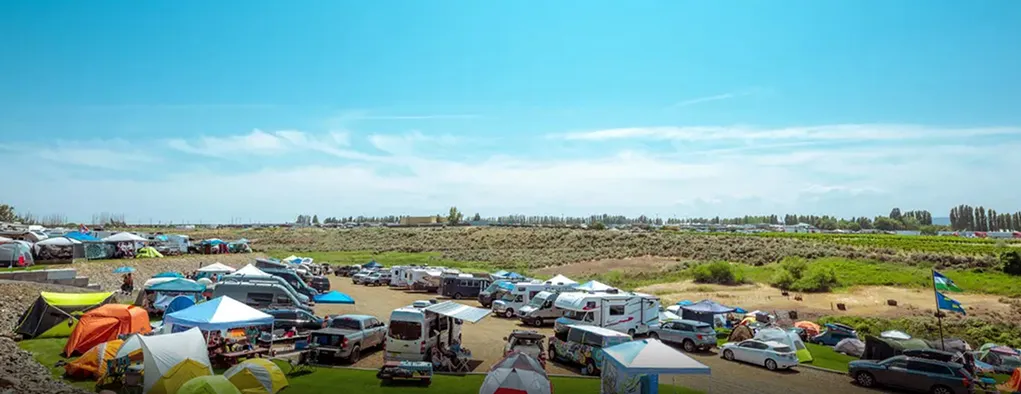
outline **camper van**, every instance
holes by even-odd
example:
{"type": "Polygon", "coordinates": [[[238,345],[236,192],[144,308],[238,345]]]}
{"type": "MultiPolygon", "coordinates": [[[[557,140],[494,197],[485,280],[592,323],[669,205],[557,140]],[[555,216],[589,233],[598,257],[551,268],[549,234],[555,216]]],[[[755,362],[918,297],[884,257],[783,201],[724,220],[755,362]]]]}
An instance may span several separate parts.
{"type": "Polygon", "coordinates": [[[244,303],[257,309],[267,309],[271,307],[291,307],[305,310],[314,313],[311,307],[300,300],[293,294],[281,285],[273,283],[261,283],[241,282],[233,280],[228,280],[216,284],[213,293],[213,298],[227,296],[244,303]]]}
{"type": "Polygon", "coordinates": [[[296,271],[289,269],[260,268],[265,272],[272,275],[280,277],[289,283],[294,289],[310,298],[314,299],[315,295],[319,292],[308,285],[299,275],[296,271]]]}
{"type": "Polygon", "coordinates": [[[565,310],[560,308],[555,305],[555,300],[565,292],[549,291],[542,291],[534,296],[529,303],[519,310],[518,314],[523,323],[539,327],[553,322],[564,315],[565,310]]]}
{"type": "Polygon", "coordinates": [[[284,287],[287,291],[306,304],[311,304],[311,298],[306,295],[301,293],[293,287],[285,280],[278,276],[273,275],[263,276],[250,276],[231,274],[223,276],[223,281],[233,281],[245,283],[265,283],[278,284],[284,287]]]}
{"type": "Polygon", "coordinates": [[[475,298],[485,289],[489,286],[492,281],[487,277],[476,277],[470,274],[460,274],[456,276],[448,276],[442,277],[443,281],[440,292],[441,295],[455,299],[470,298],[475,298]]]}
{"type": "Polygon", "coordinates": [[[493,312],[508,318],[513,318],[521,308],[529,304],[534,297],[539,293],[545,291],[553,292],[556,291],[564,291],[572,289],[576,282],[565,283],[559,282],[555,283],[545,282],[523,282],[514,284],[514,288],[498,300],[494,301],[492,307],[493,312]]]}
{"type": "Polygon", "coordinates": [[[384,360],[417,361],[430,361],[432,349],[442,342],[447,349],[454,340],[460,342],[462,321],[423,310],[433,304],[428,301],[416,301],[413,305],[396,309],[391,313],[385,343],[384,360]]]}
{"type": "Polygon", "coordinates": [[[429,267],[427,268],[418,268],[410,270],[407,272],[411,289],[417,291],[436,292],[440,286],[440,282],[443,271],[442,267],[429,267]]]}
{"type": "Polygon", "coordinates": [[[486,308],[490,308],[495,300],[502,298],[504,294],[513,289],[513,283],[508,280],[496,280],[478,294],[478,299],[481,305],[486,308]]]}
{"type": "Polygon", "coordinates": [[[612,291],[610,292],[577,292],[563,293],[555,300],[554,305],[559,308],[564,310],[564,316],[555,320],[555,331],[559,331],[570,325],[593,325],[632,335],[648,333],[651,325],[658,323],[660,303],[659,298],[647,294],[627,292],[612,291]]]}

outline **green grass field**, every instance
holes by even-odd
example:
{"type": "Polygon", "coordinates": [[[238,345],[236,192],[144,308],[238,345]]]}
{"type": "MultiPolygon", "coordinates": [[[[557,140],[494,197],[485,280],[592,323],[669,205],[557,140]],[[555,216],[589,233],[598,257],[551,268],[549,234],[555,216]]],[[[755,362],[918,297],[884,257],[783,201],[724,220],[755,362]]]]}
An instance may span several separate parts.
{"type": "Polygon", "coordinates": [[[810,343],[806,343],[806,346],[812,354],[814,360],[809,364],[816,367],[823,368],[846,373],[848,370],[848,363],[858,358],[835,352],[832,347],[810,343]]]}
{"type": "MultiPolygon", "coordinates": [[[[445,394],[477,393],[485,376],[477,375],[454,376],[450,375],[435,375],[429,387],[403,384],[383,385],[375,376],[375,371],[328,368],[316,368],[313,372],[289,377],[289,387],[282,392],[295,394],[306,393],[333,392],[339,390],[370,394],[377,393],[432,392],[441,392],[445,394]]],[[[22,349],[31,352],[36,360],[50,370],[54,377],[63,380],[64,368],[54,367],[55,363],[64,359],[61,354],[67,338],[49,338],[20,341],[19,345],[22,349]]],[[[557,392],[580,393],[594,393],[599,391],[600,381],[596,379],[553,377],[551,380],[557,392]]],[[[696,394],[700,391],[674,386],[660,384],[660,392],[667,393],[696,394]]],[[[90,380],[80,381],[66,380],[71,384],[90,391],[95,390],[95,381],[90,380]]],[[[284,372],[289,372],[289,366],[285,363],[278,362],[284,372]]]]}

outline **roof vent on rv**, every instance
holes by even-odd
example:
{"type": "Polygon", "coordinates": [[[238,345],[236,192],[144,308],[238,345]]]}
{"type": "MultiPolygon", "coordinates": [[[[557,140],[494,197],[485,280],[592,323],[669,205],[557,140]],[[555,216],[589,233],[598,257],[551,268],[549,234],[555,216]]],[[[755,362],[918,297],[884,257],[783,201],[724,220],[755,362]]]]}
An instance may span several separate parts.
{"type": "Polygon", "coordinates": [[[418,308],[420,309],[428,307],[433,303],[427,300],[417,300],[412,303],[412,307],[414,308],[418,308]]]}
{"type": "Polygon", "coordinates": [[[618,294],[619,292],[619,290],[615,288],[610,288],[608,289],[607,289],[603,292],[610,294],[618,294]]]}

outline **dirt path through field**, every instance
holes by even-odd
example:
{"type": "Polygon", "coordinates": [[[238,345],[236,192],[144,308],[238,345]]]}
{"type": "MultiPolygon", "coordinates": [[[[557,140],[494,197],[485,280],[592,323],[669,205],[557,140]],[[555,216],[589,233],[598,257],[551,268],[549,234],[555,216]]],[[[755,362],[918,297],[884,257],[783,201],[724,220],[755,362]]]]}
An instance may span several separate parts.
{"type": "MultiPolygon", "coordinates": [[[[817,392],[817,388],[826,387],[828,393],[833,394],[879,392],[872,390],[866,390],[851,384],[847,376],[803,368],[798,372],[780,373],[769,372],[763,368],[724,361],[714,353],[701,353],[692,356],[712,369],[712,376],[661,376],[661,382],[676,384],[712,393],[771,393],[781,394],[817,392]]],[[[332,288],[352,296],[356,301],[356,305],[317,305],[315,309],[318,315],[329,314],[356,313],[374,315],[386,322],[392,309],[408,305],[417,300],[436,298],[436,294],[413,293],[381,287],[368,287],[352,284],[350,278],[330,276],[332,288]]],[[[479,360],[474,370],[482,373],[502,357],[504,341],[503,337],[513,330],[523,328],[518,321],[489,316],[476,324],[465,323],[462,333],[463,344],[472,351],[474,358],[479,360]]],[[[382,365],[383,357],[381,350],[363,351],[363,358],[354,366],[370,368],[377,368],[382,365]]],[[[551,362],[547,365],[548,372],[556,374],[577,374],[578,370],[573,367],[551,362]]],[[[473,300],[461,300],[462,304],[478,307],[478,303],[473,300]]],[[[546,335],[552,335],[551,327],[538,330],[546,335]]]]}
{"type": "MultiPolygon", "coordinates": [[[[681,300],[697,301],[708,298],[733,306],[739,306],[748,310],[796,310],[805,315],[842,314],[861,316],[878,316],[899,317],[915,315],[930,315],[934,310],[934,295],[932,290],[908,289],[884,286],[859,287],[846,292],[801,294],[792,292],[790,297],[784,297],[778,289],[760,284],[729,286],[696,284],[690,281],[645,286],[637,290],[659,295],[664,305],[673,304],[681,300]],[[845,303],[847,311],[837,311],[836,303],[845,303]],[[893,307],[886,304],[889,299],[896,300],[898,305],[893,307]],[[800,295],[803,301],[796,301],[794,295],[800,295]]],[[[999,302],[1000,296],[976,294],[953,294],[953,297],[966,306],[970,315],[1007,314],[1012,313],[1010,305],[999,302]]]]}

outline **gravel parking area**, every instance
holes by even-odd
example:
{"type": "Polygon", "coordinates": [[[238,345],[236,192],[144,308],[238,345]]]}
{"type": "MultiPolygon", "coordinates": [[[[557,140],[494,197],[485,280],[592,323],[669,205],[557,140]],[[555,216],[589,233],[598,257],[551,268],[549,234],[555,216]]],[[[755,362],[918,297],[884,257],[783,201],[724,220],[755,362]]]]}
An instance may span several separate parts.
{"type": "MultiPolygon", "coordinates": [[[[829,394],[878,393],[883,391],[865,389],[852,384],[851,379],[844,375],[803,368],[788,372],[771,372],[761,367],[724,361],[714,352],[691,355],[696,359],[712,368],[712,377],[698,376],[660,376],[661,383],[671,383],[712,393],[775,393],[780,394],[825,392],[829,394]]],[[[388,320],[390,312],[398,307],[410,305],[413,301],[435,298],[443,302],[439,295],[396,290],[385,287],[370,287],[352,284],[350,278],[330,276],[331,288],[352,296],[356,301],[356,305],[317,305],[315,309],[318,315],[353,313],[374,315],[384,321],[388,320]]],[[[536,329],[521,325],[519,320],[509,320],[491,315],[475,324],[466,323],[462,330],[463,345],[472,351],[475,362],[475,372],[484,372],[502,357],[504,342],[503,338],[514,329],[536,329]]],[[[369,368],[379,368],[383,361],[383,354],[379,349],[363,350],[362,359],[354,366],[369,368]]],[[[555,374],[579,374],[578,368],[551,362],[546,366],[549,372],[555,374]]],[[[473,300],[459,300],[462,304],[478,307],[478,303],[473,300]]],[[[546,335],[552,335],[552,327],[537,330],[546,335]]]]}

